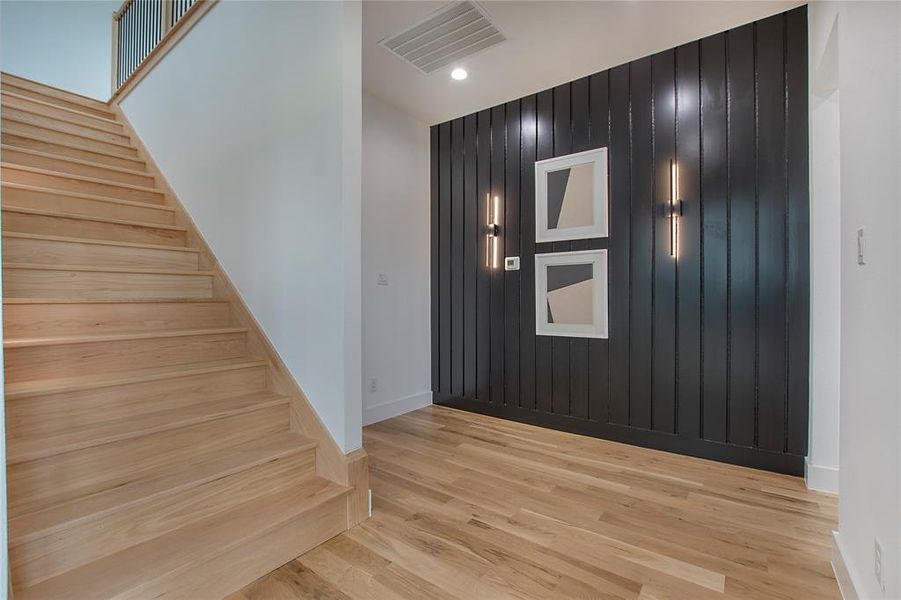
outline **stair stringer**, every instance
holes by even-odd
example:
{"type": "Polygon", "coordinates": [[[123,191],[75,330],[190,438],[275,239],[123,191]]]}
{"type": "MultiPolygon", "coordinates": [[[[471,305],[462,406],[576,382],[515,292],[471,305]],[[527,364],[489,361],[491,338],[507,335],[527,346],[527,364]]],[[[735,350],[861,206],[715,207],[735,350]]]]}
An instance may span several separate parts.
{"type": "Polygon", "coordinates": [[[268,361],[267,378],[273,390],[290,398],[291,430],[318,442],[316,457],[316,471],[318,475],[338,484],[352,488],[346,499],[347,529],[369,517],[369,479],[368,456],[363,448],[345,454],[334,440],[298,383],[292,375],[215,256],[202,234],[180,201],[140,137],[116,101],[111,99],[108,107],[117,115],[138,151],[139,159],[145,161],[148,173],[154,176],[165,197],[164,205],[172,207],[175,212],[175,224],[187,230],[187,246],[199,249],[200,270],[213,272],[213,296],[228,300],[232,308],[233,316],[238,325],[247,329],[246,341],[250,355],[265,357],[268,361]]]}

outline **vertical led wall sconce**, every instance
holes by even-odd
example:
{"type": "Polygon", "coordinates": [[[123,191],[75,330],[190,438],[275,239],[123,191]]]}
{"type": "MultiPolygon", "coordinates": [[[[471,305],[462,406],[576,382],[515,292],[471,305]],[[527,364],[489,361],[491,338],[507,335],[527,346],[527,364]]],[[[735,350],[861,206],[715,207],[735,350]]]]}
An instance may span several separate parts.
{"type": "Polygon", "coordinates": [[[499,265],[499,250],[498,246],[499,242],[500,226],[497,224],[499,220],[499,197],[495,196],[492,204],[490,194],[486,194],[486,218],[487,222],[486,239],[486,267],[493,269],[497,269],[499,265]]]}
{"type": "Polygon", "coordinates": [[[678,196],[678,167],[675,160],[670,160],[670,171],[671,183],[669,213],[671,234],[670,247],[670,255],[675,259],[678,254],[678,219],[682,214],[682,203],[678,196]]]}

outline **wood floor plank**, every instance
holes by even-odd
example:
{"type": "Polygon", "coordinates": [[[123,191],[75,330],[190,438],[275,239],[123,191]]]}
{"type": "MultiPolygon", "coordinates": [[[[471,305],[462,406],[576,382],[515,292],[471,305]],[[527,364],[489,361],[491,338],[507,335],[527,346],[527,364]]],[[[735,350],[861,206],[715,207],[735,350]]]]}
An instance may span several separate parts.
{"type": "Polygon", "coordinates": [[[268,598],[480,598],[656,600],[717,598],[754,599],[840,598],[830,565],[831,530],[836,527],[837,503],[835,496],[808,491],[801,479],[599,440],[432,406],[364,428],[364,446],[370,455],[373,518],[255,582],[229,600],[268,598]]]}

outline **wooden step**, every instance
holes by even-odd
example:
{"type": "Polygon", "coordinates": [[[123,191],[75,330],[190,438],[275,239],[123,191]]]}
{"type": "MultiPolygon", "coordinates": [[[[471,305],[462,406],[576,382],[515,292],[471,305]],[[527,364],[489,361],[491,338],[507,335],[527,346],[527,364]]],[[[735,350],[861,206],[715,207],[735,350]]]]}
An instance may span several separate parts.
{"type": "Polygon", "coordinates": [[[49,141],[43,136],[14,134],[6,131],[0,131],[0,140],[7,146],[40,151],[57,156],[73,158],[96,164],[102,164],[141,172],[146,171],[146,163],[138,157],[124,157],[120,155],[87,149],[76,143],[64,143],[57,141],[49,141]]]}
{"type": "Polygon", "coordinates": [[[46,536],[56,534],[65,529],[103,519],[119,511],[143,505],[267,463],[290,457],[306,454],[309,460],[314,460],[316,443],[293,432],[285,431],[204,454],[201,461],[193,461],[177,466],[169,471],[161,473],[159,477],[133,481],[105,491],[13,517],[9,519],[10,544],[16,546],[22,545],[46,536]]]}
{"type": "Polygon", "coordinates": [[[5,182],[21,184],[99,196],[122,200],[160,204],[165,203],[165,194],[161,191],[156,189],[54,171],[4,162],[0,164],[0,179],[5,182]]]}
{"type": "Polygon", "coordinates": [[[127,370],[137,364],[147,368],[242,357],[246,355],[246,328],[219,328],[82,335],[11,339],[6,337],[3,344],[6,381],[11,383],[57,377],[106,373],[127,370]]]}
{"type": "Polygon", "coordinates": [[[114,298],[212,298],[212,273],[208,271],[188,271],[124,268],[78,267],[74,266],[58,267],[43,265],[3,263],[3,283],[4,295],[9,297],[114,298]]]}
{"type": "MultiPolygon", "coordinates": [[[[205,363],[201,362],[188,364],[104,374],[58,378],[7,384],[5,389],[7,401],[31,399],[29,406],[36,413],[52,413],[52,404],[58,401],[66,403],[113,403],[118,401],[139,403],[155,398],[158,404],[167,400],[163,395],[194,392],[201,393],[214,393],[220,390],[220,380],[236,390],[252,391],[260,388],[261,382],[266,383],[265,371],[259,371],[268,364],[263,359],[232,359],[205,363]],[[41,408],[41,402],[46,402],[48,406],[41,408]],[[230,374],[237,374],[238,378],[232,378],[230,374]]],[[[9,301],[4,298],[4,306],[9,301]]]]}
{"type": "Polygon", "coordinates": [[[225,552],[209,559],[203,564],[194,566],[151,586],[144,586],[139,593],[158,593],[171,600],[197,600],[201,598],[231,598],[231,594],[297,557],[309,551],[348,529],[345,506],[347,496],[351,493],[349,489],[333,499],[262,532],[244,545],[235,545],[225,552]],[[257,550],[249,553],[248,547],[257,550]]]}
{"type": "Polygon", "coordinates": [[[186,242],[186,231],[184,227],[145,222],[104,218],[57,211],[29,209],[3,206],[2,228],[4,232],[28,233],[103,240],[177,246],[184,247],[186,242]]]}
{"type": "MultiPolygon", "coordinates": [[[[24,120],[33,119],[47,119],[54,123],[63,123],[81,127],[98,132],[102,132],[126,137],[126,144],[128,139],[123,125],[115,120],[105,119],[44,103],[15,94],[1,93],[0,98],[0,103],[4,112],[10,117],[24,120]]],[[[40,124],[40,120],[34,122],[40,124]]]]}
{"type": "Polygon", "coordinates": [[[216,513],[228,510],[245,502],[315,477],[315,453],[307,451],[290,454],[227,476],[160,497],[153,501],[140,503],[114,511],[100,519],[82,519],[60,525],[54,534],[34,537],[31,541],[11,546],[11,565],[15,574],[14,585],[31,585],[165,534],[216,513]]]}
{"type": "MultiPolygon", "coordinates": [[[[229,303],[224,300],[197,300],[169,299],[148,301],[143,299],[130,300],[112,299],[104,300],[66,299],[6,298],[3,311],[4,335],[8,338],[37,337],[55,335],[71,335],[95,333],[112,333],[128,331],[161,331],[177,329],[200,329],[228,327],[233,324],[229,303]]],[[[4,257],[10,259],[9,255],[4,247],[4,257]]]]}
{"type": "Polygon", "coordinates": [[[97,100],[41,84],[22,78],[4,73],[0,77],[0,87],[2,91],[9,92],[46,102],[54,105],[77,110],[105,118],[111,119],[115,118],[115,113],[104,103],[97,100]]]}
{"type": "Polygon", "coordinates": [[[3,207],[16,208],[47,213],[65,213],[83,217],[166,225],[174,225],[174,207],[122,200],[117,200],[103,197],[20,184],[4,183],[1,192],[3,207]]]}
{"type": "MultiPolygon", "coordinates": [[[[30,587],[16,590],[16,599],[43,598],[70,599],[128,597],[135,598],[184,597],[183,582],[196,582],[198,577],[211,577],[212,571],[198,567],[215,562],[215,569],[221,578],[232,569],[217,557],[227,557],[245,579],[263,568],[268,569],[280,565],[281,553],[272,553],[254,541],[267,533],[289,531],[297,544],[318,544],[346,529],[343,502],[350,490],[317,477],[296,483],[262,497],[246,501],[233,508],[192,522],[171,532],[126,549],[30,587]],[[264,555],[247,559],[248,553],[264,555]]],[[[221,585],[213,584],[192,597],[219,597],[221,585]]]]}
{"type": "Polygon", "coordinates": [[[113,155],[125,158],[138,159],[138,151],[132,146],[101,140],[34,124],[3,116],[0,126],[3,132],[19,136],[31,138],[47,142],[72,146],[85,150],[113,155]]]}
{"type": "Polygon", "coordinates": [[[68,426],[52,429],[46,426],[30,430],[17,428],[15,433],[10,431],[7,438],[7,464],[16,464],[137,437],[198,424],[218,419],[247,413],[269,407],[288,404],[288,398],[272,392],[260,391],[242,395],[232,395],[210,398],[173,409],[150,412],[139,412],[114,420],[109,419],[96,421],[79,427],[68,426]]]}
{"type": "Polygon", "coordinates": [[[1,92],[0,97],[0,104],[3,108],[10,107],[65,120],[75,123],[94,127],[117,133],[124,132],[124,126],[114,119],[101,117],[84,111],[71,109],[33,98],[10,92],[1,92]]]}
{"type": "Polygon", "coordinates": [[[3,234],[3,257],[6,262],[53,265],[58,266],[128,267],[170,270],[199,270],[199,251],[195,249],[169,246],[74,238],[9,232],[3,234]]]}
{"type": "MultiPolygon", "coordinates": [[[[259,372],[260,365],[248,366],[251,362],[243,358],[243,364],[236,359],[206,363],[195,363],[182,368],[182,372],[199,371],[197,364],[208,366],[205,379],[195,375],[156,380],[157,385],[168,390],[167,394],[134,384],[130,386],[95,387],[96,397],[87,393],[49,394],[8,401],[8,440],[16,439],[18,462],[35,459],[40,452],[50,455],[60,452],[49,450],[68,446],[74,441],[84,448],[99,440],[114,441],[133,431],[160,430],[160,424],[182,423],[185,415],[201,409],[211,401],[235,397],[247,397],[262,398],[273,393],[265,390],[265,375],[259,372]],[[224,382],[217,382],[208,367],[213,364],[219,365],[218,377],[233,383],[235,387],[230,387],[224,382]],[[231,370],[224,370],[227,362],[231,362],[231,370]],[[48,440],[39,440],[39,436],[48,436],[48,440]],[[170,418],[174,414],[178,419],[170,418]]],[[[199,416],[213,414],[212,411],[204,411],[199,416]]],[[[96,380],[103,378],[101,374],[92,376],[96,380]]],[[[78,376],[82,380],[88,380],[88,376],[78,376]]],[[[118,372],[108,379],[120,376],[118,372]]]]}
{"type": "Polygon", "coordinates": [[[143,480],[153,480],[171,475],[173,471],[203,464],[211,453],[217,453],[238,445],[288,431],[288,406],[279,405],[236,416],[223,418],[173,430],[169,430],[8,466],[9,494],[9,511],[12,518],[62,505],[82,498],[89,502],[88,496],[110,493],[123,486],[135,486],[143,480]]]}
{"type": "Polygon", "coordinates": [[[41,114],[13,107],[3,106],[3,119],[24,123],[59,132],[77,135],[89,139],[129,146],[131,143],[129,136],[120,132],[112,132],[94,125],[86,125],[75,123],[70,120],[41,114]]]}
{"type": "Polygon", "coordinates": [[[68,430],[76,431],[94,428],[106,423],[152,415],[161,411],[180,410],[216,397],[264,393],[266,386],[266,364],[263,360],[241,358],[139,370],[134,372],[105,373],[9,384],[7,402],[7,432],[10,437],[22,438],[68,430]]]}
{"type": "Polygon", "coordinates": [[[36,168],[54,172],[80,176],[126,184],[147,188],[154,188],[155,180],[153,176],[141,171],[129,170],[72,158],[64,157],[45,152],[20,148],[4,144],[0,146],[3,162],[36,168]]]}

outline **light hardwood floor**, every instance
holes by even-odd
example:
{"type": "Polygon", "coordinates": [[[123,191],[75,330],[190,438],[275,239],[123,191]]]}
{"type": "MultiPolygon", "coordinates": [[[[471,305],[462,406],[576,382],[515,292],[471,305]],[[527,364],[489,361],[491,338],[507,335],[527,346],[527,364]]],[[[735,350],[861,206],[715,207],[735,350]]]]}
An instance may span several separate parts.
{"type": "Polygon", "coordinates": [[[800,479],[552,431],[440,407],[430,407],[365,428],[363,445],[370,454],[374,517],[231,595],[228,600],[307,598],[422,598],[435,599],[536,598],[685,599],[728,598],[807,599],[840,597],[829,563],[831,532],[836,526],[837,498],[807,491],[800,479]]]}

